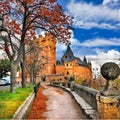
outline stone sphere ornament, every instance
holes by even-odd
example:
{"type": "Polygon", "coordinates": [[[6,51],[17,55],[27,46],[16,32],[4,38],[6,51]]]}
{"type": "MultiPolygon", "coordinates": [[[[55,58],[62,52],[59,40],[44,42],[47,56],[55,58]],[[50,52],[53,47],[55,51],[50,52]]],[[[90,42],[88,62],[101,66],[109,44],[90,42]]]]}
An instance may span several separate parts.
{"type": "Polygon", "coordinates": [[[107,96],[113,96],[120,95],[120,90],[118,86],[114,81],[114,79],[116,79],[120,74],[120,70],[119,66],[115,63],[111,62],[106,62],[108,63],[103,64],[101,68],[101,73],[103,77],[107,80],[106,86],[105,86],[103,91],[102,94],[102,95],[107,96]]]}
{"type": "Polygon", "coordinates": [[[111,62],[106,62],[108,63],[103,64],[101,68],[101,73],[103,77],[107,80],[112,80],[116,79],[119,75],[120,74],[120,70],[119,66],[115,63],[111,62]]]}

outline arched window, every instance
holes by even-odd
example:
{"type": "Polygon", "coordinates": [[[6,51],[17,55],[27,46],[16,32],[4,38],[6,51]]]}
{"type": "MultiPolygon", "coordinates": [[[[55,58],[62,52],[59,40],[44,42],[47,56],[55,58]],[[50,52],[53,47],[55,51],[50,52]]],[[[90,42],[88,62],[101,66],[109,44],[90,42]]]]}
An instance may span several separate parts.
{"type": "Polygon", "coordinates": [[[69,72],[67,70],[67,75],[69,75],[69,72]]]}

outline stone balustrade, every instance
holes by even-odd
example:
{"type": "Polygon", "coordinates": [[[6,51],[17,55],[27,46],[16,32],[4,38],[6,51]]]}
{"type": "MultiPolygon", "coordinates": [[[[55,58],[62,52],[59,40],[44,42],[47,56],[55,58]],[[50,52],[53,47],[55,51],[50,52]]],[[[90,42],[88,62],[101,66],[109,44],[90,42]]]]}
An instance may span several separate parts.
{"type": "Polygon", "coordinates": [[[75,84],[73,86],[73,90],[79,95],[89,104],[96,110],[97,110],[97,106],[96,95],[100,92],[94,89],[89,88],[81,85],[75,84]]]}

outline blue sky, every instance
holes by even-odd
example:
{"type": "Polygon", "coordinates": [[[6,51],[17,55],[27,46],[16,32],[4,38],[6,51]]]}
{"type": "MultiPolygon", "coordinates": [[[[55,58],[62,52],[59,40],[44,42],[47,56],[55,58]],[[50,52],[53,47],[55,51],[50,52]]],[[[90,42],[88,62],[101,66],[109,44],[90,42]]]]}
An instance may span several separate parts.
{"type": "MultiPolygon", "coordinates": [[[[118,59],[120,59],[120,0],[58,0],[59,4],[62,5],[63,8],[66,13],[74,17],[73,24],[72,28],[73,26],[74,30],[72,32],[72,36],[70,40],[71,42],[71,48],[73,51],[75,56],[79,56],[82,60],[85,55],[94,65],[99,65],[101,66],[104,62],[108,61],[112,61],[117,63],[118,64],[119,63],[118,59]]],[[[66,46],[60,44],[58,45],[57,46],[57,59],[60,59],[66,49],[66,46]]]]}

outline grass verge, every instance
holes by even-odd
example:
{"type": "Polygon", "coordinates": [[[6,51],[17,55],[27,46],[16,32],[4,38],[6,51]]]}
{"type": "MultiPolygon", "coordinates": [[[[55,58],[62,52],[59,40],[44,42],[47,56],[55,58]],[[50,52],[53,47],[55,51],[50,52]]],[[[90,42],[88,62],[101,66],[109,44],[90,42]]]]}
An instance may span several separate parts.
{"type": "Polygon", "coordinates": [[[0,119],[11,119],[18,108],[25,100],[33,90],[33,87],[35,86],[31,85],[27,85],[27,88],[18,88],[17,87],[16,92],[15,94],[11,93],[7,90],[8,91],[0,91],[0,119]]]}

